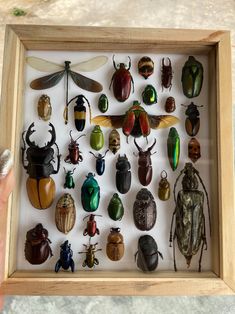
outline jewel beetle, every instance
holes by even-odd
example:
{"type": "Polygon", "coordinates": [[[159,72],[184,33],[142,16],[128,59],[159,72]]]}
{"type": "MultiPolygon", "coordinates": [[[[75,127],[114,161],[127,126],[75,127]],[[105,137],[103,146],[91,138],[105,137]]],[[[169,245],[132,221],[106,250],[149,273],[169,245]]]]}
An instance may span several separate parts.
{"type": "Polygon", "coordinates": [[[193,167],[192,163],[186,163],[184,167],[176,179],[174,186],[174,193],[175,209],[172,215],[169,243],[171,248],[173,242],[174,269],[177,271],[175,252],[175,240],[177,240],[179,250],[186,260],[187,267],[190,267],[192,258],[200,249],[200,253],[198,270],[200,273],[203,251],[203,249],[207,250],[206,227],[204,209],[204,193],[198,189],[199,185],[198,178],[202,186],[206,196],[210,231],[211,231],[210,209],[208,193],[198,170],[193,167]],[[176,190],[179,180],[182,175],[184,175],[182,179],[182,188],[178,193],[176,198],[176,190]],[[173,229],[174,217],[175,219],[175,228],[173,233],[173,229]]]}
{"type": "Polygon", "coordinates": [[[30,140],[30,136],[36,131],[33,130],[34,124],[33,122],[29,127],[27,131],[23,132],[22,137],[23,142],[22,153],[22,163],[24,168],[29,175],[26,182],[26,186],[28,197],[33,207],[40,209],[45,209],[50,207],[53,202],[55,195],[56,188],[54,180],[49,175],[58,173],[60,168],[60,161],[61,155],[60,155],[58,146],[55,141],[56,141],[56,135],[54,126],[50,122],[49,125],[52,129],[48,131],[51,135],[51,139],[45,145],[41,147],[35,144],[35,142],[30,140]],[[57,149],[57,167],[55,170],[52,163],[54,160],[54,151],[52,147],[54,144],[57,149]],[[28,163],[26,166],[24,155],[25,157],[25,150],[28,163]],[[26,142],[28,146],[26,151],[26,142]],[[24,135],[26,132],[25,138],[24,140],[24,135]]]}
{"type": "Polygon", "coordinates": [[[98,109],[103,113],[104,113],[108,110],[109,104],[107,96],[104,94],[103,94],[99,97],[98,104],[98,109]]]}
{"type": "Polygon", "coordinates": [[[85,96],[81,94],[82,95],[78,95],[71,99],[67,104],[65,108],[64,114],[65,124],[69,123],[68,122],[68,105],[73,101],[76,99],[76,104],[74,107],[74,118],[75,126],[78,131],[83,131],[85,126],[86,120],[86,108],[84,105],[86,100],[89,110],[90,120],[91,123],[91,111],[90,104],[86,97],[85,96]]]}
{"type": "Polygon", "coordinates": [[[114,193],[109,203],[108,208],[108,213],[110,218],[115,221],[120,220],[121,220],[124,214],[124,207],[122,202],[118,194],[116,193],[114,193]]]}
{"type": "Polygon", "coordinates": [[[117,168],[116,177],[116,186],[118,191],[122,194],[124,194],[128,192],[131,186],[131,170],[130,172],[131,166],[129,161],[125,153],[124,156],[120,156],[120,154],[116,163],[116,170],[117,168]]]}
{"type": "Polygon", "coordinates": [[[135,261],[137,258],[137,267],[143,271],[143,272],[154,271],[158,267],[159,257],[160,256],[162,260],[164,258],[163,257],[162,253],[158,251],[158,247],[156,242],[154,238],[152,236],[148,235],[144,235],[139,238],[138,243],[138,250],[135,255],[135,261]]]}
{"type": "Polygon", "coordinates": [[[185,114],[187,117],[185,121],[185,127],[186,131],[189,136],[196,136],[197,132],[198,133],[200,126],[200,114],[198,109],[196,109],[204,106],[202,104],[201,106],[195,105],[192,101],[188,106],[183,104],[181,105],[187,108],[185,112],[185,114]]]}
{"type": "Polygon", "coordinates": [[[162,91],[164,87],[165,88],[171,90],[172,84],[173,72],[170,58],[168,56],[167,61],[168,59],[168,64],[165,64],[165,58],[162,58],[162,72],[161,79],[162,91]]]}
{"type": "Polygon", "coordinates": [[[32,229],[28,231],[26,235],[25,250],[25,257],[26,259],[30,264],[37,265],[44,263],[48,258],[49,257],[53,256],[52,251],[50,245],[51,241],[48,237],[48,233],[47,229],[45,229],[41,223],[39,223],[32,229]]]}
{"type": "Polygon", "coordinates": [[[90,144],[91,148],[92,148],[97,151],[103,148],[104,144],[104,135],[99,125],[95,125],[95,126],[92,131],[90,137],[90,144]]]}
{"type": "Polygon", "coordinates": [[[142,93],[142,97],[143,101],[146,105],[152,105],[156,103],[157,103],[157,93],[155,88],[151,85],[147,85],[142,93]]]}
{"type": "Polygon", "coordinates": [[[72,171],[68,170],[70,171],[66,171],[65,167],[64,169],[65,175],[65,179],[64,188],[66,188],[71,189],[75,187],[75,185],[74,181],[73,176],[72,176],[76,168],[75,167],[72,171]]]}
{"type": "Polygon", "coordinates": [[[64,160],[66,163],[78,164],[83,161],[83,156],[82,158],[81,151],[79,149],[79,144],[76,142],[82,137],[86,135],[84,134],[80,135],[79,137],[74,140],[72,136],[72,130],[69,132],[71,140],[69,145],[68,147],[69,153],[64,160]]]}
{"type": "Polygon", "coordinates": [[[70,245],[67,239],[60,247],[60,257],[55,266],[55,270],[56,274],[60,269],[61,267],[65,270],[69,270],[67,269],[71,268],[71,271],[74,272],[75,266],[75,265],[74,261],[72,257],[73,256],[73,252],[71,248],[71,243],[70,245]]]}
{"type": "Polygon", "coordinates": [[[95,175],[91,173],[88,173],[88,174],[85,181],[84,182],[81,189],[81,197],[83,209],[88,212],[92,212],[96,211],[99,205],[100,197],[100,188],[98,183],[95,179],[94,177],[95,175]]]}
{"type": "Polygon", "coordinates": [[[171,127],[169,132],[167,142],[167,148],[168,158],[172,169],[174,172],[177,168],[179,163],[180,151],[180,139],[179,135],[177,131],[174,127],[171,127]]]}
{"type": "Polygon", "coordinates": [[[184,95],[189,98],[197,97],[200,94],[203,82],[203,67],[201,63],[192,56],[189,56],[188,60],[185,63],[182,70],[182,74],[181,79],[183,91],[184,95]]]}
{"type": "Polygon", "coordinates": [[[39,118],[40,118],[45,121],[46,121],[50,120],[52,112],[52,107],[50,101],[50,97],[48,95],[42,94],[44,95],[41,95],[38,101],[38,104],[37,109],[39,118]]]}
{"type": "Polygon", "coordinates": [[[87,220],[87,225],[83,233],[84,236],[89,235],[91,237],[95,236],[96,234],[99,235],[100,233],[99,229],[97,228],[97,224],[95,220],[96,215],[97,216],[102,217],[102,215],[97,215],[91,214],[86,216],[82,219],[84,220],[89,217],[88,222],[87,220]]]}
{"type": "Polygon", "coordinates": [[[66,234],[71,231],[74,226],[76,219],[76,210],[74,201],[72,197],[69,193],[64,193],[59,199],[56,206],[55,215],[55,221],[57,229],[61,232],[65,234],[66,234]]]}
{"type": "Polygon", "coordinates": [[[157,209],[156,204],[154,198],[152,194],[148,189],[144,188],[143,188],[136,194],[136,199],[133,205],[133,213],[134,221],[136,228],[142,231],[146,231],[151,230],[154,226],[156,222],[157,216],[157,209]]]}
{"type": "Polygon", "coordinates": [[[108,236],[106,248],[106,253],[109,259],[113,261],[119,261],[124,255],[124,249],[125,251],[123,236],[120,232],[120,228],[112,228],[110,229],[110,233],[108,236]]]}
{"type": "Polygon", "coordinates": [[[98,243],[92,244],[87,245],[83,244],[83,246],[85,246],[86,251],[84,252],[77,252],[80,254],[86,253],[86,258],[83,263],[82,266],[85,267],[93,268],[95,265],[99,265],[99,260],[95,257],[95,253],[98,251],[100,251],[103,249],[96,249],[96,246],[99,244],[98,243]]]}
{"type": "Polygon", "coordinates": [[[145,186],[149,185],[152,179],[152,166],[151,155],[155,154],[155,152],[153,153],[151,153],[151,151],[155,145],[156,143],[156,139],[155,139],[153,144],[145,151],[137,144],[136,139],[134,139],[134,142],[137,148],[139,153],[138,154],[139,158],[138,159],[138,166],[139,164],[138,171],[138,176],[140,183],[144,186],[145,186]]]}
{"type": "Polygon", "coordinates": [[[146,56],[145,56],[141,58],[138,63],[138,70],[139,74],[145,78],[146,79],[151,75],[153,74],[154,70],[154,63],[150,57],[146,56]]]}
{"type": "Polygon", "coordinates": [[[90,151],[90,152],[96,159],[96,170],[97,174],[101,176],[104,173],[105,169],[105,159],[104,159],[106,155],[109,150],[106,150],[105,154],[104,155],[100,154],[95,155],[94,153],[90,151]]]}
{"type": "Polygon", "coordinates": [[[117,66],[114,60],[114,54],[113,57],[113,65],[115,69],[115,71],[113,75],[111,81],[109,89],[113,84],[113,90],[114,96],[119,102],[123,102],[128,99],[131,89],[131,83],[133,86],[133,93],[134,91],[134,82],[130,72],[131,63],[131,59],[128,55],[129,61],[129,65],[126,69],[125,63],[121,63],[117,66]]]}

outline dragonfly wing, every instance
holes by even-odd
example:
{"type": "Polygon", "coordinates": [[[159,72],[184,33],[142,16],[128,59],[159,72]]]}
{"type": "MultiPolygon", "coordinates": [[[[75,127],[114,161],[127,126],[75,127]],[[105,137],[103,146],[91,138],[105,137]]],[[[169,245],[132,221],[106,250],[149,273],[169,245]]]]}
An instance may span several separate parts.
{"type": "Polygon", "coordinates": [[[77,71],[87,72],[94,71],[98,69],[107,63],[108,59],[108,57],[104,56],[99,56],[92,58],[86,61],[75,64],[71,67],[73,69],[77,71]]]}
{"type": "Polygon", "coordinates": [[[35,57],[31,56],[33,57],[26,57],[26,62],[33,68],[40,71],[45,72],[50,72],[61,71],[63,68],[64,70],[64,65],[60,65],[46,60],[41,58],[35,57]]]}
{"type": "Polygon", "coordinates": [[[58,84],[60,80],[61,80],[65,73],[65,71],[61,71],[45,76],[39,78],[34,80],[30,83],[30,86],[32,89],[39,90],[50,88],[58,84]]]}
{"type": "Polygon", "coordinates": [[[157,116],[153,115],[149,115],[150,127],[154,129],[163,128],[167,128],[179,122],[179,119],[177,117],[170,115],[159,115],[157,116]]]}
{"type": "Polygon", "coordinates": [[[95,117],[90,121],[94,124],[99,125],[104,127],[117,128],[121,128],[123,125],[124,120],[125,116],[126,115],[116,115],[108,116],[104,115],[100,115],[95,117]]]}
{"type": "Polygon", "coordinates": [[[89,78],[86,77],[78,73],[74,72],[70,70],[69,72],[75,84],[81,88],[88,91],[93,92],[100,92],[103,90],[103,86],[98,82],[89,78]]]}

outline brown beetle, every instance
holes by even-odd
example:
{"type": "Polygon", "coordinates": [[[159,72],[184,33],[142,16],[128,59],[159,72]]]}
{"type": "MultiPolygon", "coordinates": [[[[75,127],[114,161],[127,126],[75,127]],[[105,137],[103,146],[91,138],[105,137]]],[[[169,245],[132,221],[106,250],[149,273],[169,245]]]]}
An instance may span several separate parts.
{"type": "Polygon", "coordinates": [[[176,108],[175,101],[174,97],[168,97],[166,100],[165,107],[165,111],[168,113],[174,112],[176,108]]]}
{"type": "Polygon", "coordinates": [[[162,91],[163,91],[163,87],[167,89],[171,90],[172,84],[173,73],[172,69],[171,62],[170,58],[168,56],[168,65],[165,64],[164,61],[165,58],[162,59],[162,74],[161,78],[162,84],[161,82],[162,87],[162,91]]]}
{"type": "Polygon", "coordinates": [[[109,137],[109,148],[113,154],[116,154],[117,152],[120,148],[120,136],[119,132],[115,129],[114,129],[110,132],[109,137]]]}
{"type": "Polygon", "coordinates": [[[188,156],[194,163],[201,157],[201,153],[200,144],[197,140],[196,138],[191,138],[191,139],[188,144],[188,156]]]}
{"type": "Polygon", "coordinates": [[[139,152],[138,155],[139,155],[138,164],[139,165],[138,172],[138,176],[140,183],[144,186],[145,186],[149,185],[152,179],[152,168],[151,155],[155,154],[157,152],[155,152],[152,154],[151,151],[155,145],[156,143],[156,139],[155,139],[153,144],[145,151],[140,147],[138,145],[135,139],[134,138],[134,142],[139,152]]]}
{"type": "Polygon", "coordinates": [[[43,228],[43,224],[39,223],[32,229],[28,231],[26,235],[25,250],[25,257],[26,259],[30,264],[37,265],[44,263],[48,258],[49,256],[53,256],[50,246],[51,241],[48,237],[48,233],[47,229],[43,228]]]}
{"type": "Polygon", "coordinates": [[[71,231],[74,226],[76,218],[76,210],[73,198],[72,197],[69,193],[64,193],[57,202],[55,214],[55,219],[56,225],[58,230],[66,234],[70,231],[71,231]]]}
{"type": "Polygon", "coordinates": [[[69,145],[68,147],[69,153],[67,157],[63,160],[67,163],[78,164],[83,161],[83,156],[82,158],[81,151],[79,149],[79,144],[77,143],[78,139],[86,135],[84,134],[80,135],[79,137],[74,140],[72,136],[72,130],[69,132],[71,140],[69,145]]]}
{"type": "Polygon", "coordinates": [[[38,115],[42,120],[47,121],[51,118],[52,108],[50,101],[50,97],[44,94],[39,98],[37,109],[38,111],[38,115]]]}
{"type": "Polygon", "coordinates": [[[167,179],[167,173],[164,169],[161,173],[161,179],[159,183],[158,194],[159,199],[163,201],[165,201],[169,199],[170,197],[170,184],[167,179]]]}
{"type": "Polygon", "coordinates": [[[146,79],[151,75],[153,74],[154,70],[154,63],[150,57],[146,56],[145,56],[141,58],[138,63],[138,70],[139,74],[145,78],[146,79]]]}
{"type": "Polygon", "coordinates": [[[120,228],[111,228],[110,231],[110,233],[107,240],[108,240],[108,242],[106,246],[106,253],[109,259],[113,261],[118,261],[123,257],[124,253],[124,246],[123,237],[121,233],[120,232],[120,228]]]}

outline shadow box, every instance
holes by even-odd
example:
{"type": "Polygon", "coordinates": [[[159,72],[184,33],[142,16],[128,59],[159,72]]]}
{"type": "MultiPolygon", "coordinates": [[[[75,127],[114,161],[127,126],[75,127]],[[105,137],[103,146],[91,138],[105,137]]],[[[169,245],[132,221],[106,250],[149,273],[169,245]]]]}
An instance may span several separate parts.
{"type": "MultiPolygon", "coordinates": [[[[231,48],[229,31],[169,29],[112,28],[32,25],[6,25],[0,115],[1,122],[0,145],[13,151],[16,182],[6,210],[0,216],[0,235],[6,240],[4,254],[4,275],[1,292],[8,295],[216,295],[234,294],[235,289],[235,215],[233,193],[233,157],[231,75],[231,48]],[[103,217],[95,217],[100,234],[90,239],[82,234],[86,224],[84,218],[87,213],[81,207],[81,187],[89,172],[95,173],[95,159],[90,153],[89,138],[94,126],[89,121],[89,109],[87,115],[84,136],[79,139],[79,147],[84,160],[78,165],[65,164],[64,159],[68,153],[69,131],[76,139],[79,134],[74,125],[73,102],[68,106],[68,124],[65,125],[63,115],[66,91],[66,78],[62,77],[53,87],[43,90],[32,90],[29,85],[33,80],[53,73],[51,62],[62,65],[69,60],[73,69],[73,65],[97,56],[105,56],[107,62],[98,69],[88,72],[81,71],[81,75],[100,82],[109,101],[108,115],[124,115],[136,99],[150,115],[167,115],[164,108],[167,97],[175,97],[176,110],[172,114],[180,121],[175,125],[180,139],[180,162],[175,172],[171,169],[167,154],[167,140],[170,127],[151,131],[147,141],[142,137],[136,138],[136,143],[144,149],[156,142],[152,157],[152,181],[148,187],[154,197],[157,208],[157,222],[151,231],[141,231],[136,228],[133,219],[133,206],[138,191],[143,188],[138,180],[138,152],[132,136],[127,141],[120,128],[121,147],[119,152],[128,156],[131,165],[132,183],[130,192],[121,195],[124,207],[124,215],[122,221],[112,221],[106,211],[112,195],[116,192],[115,177],[118,154],[107,153],[105,174],[95,177],[100,187],[100,205],[96,213],[103,217]],[[186,107],[192,102],[198,106],[200,127],[197,137],[201,148],[201,157],[192,164],[199,172],[209,196],[210,212],[210,225],[206,199],[203,206],[207,243],[207,250],[203,250],[202,271],[198,272],[199,249],[188,268],[176,242],[176,259],[178,271],[174,272],[173,253],[169,241],[171,220],[175,207],[173,192],[176,180],[186,163],[191,162],[188,155],[188,144],[191,138],[185,131],[186,107]],[[61,155],[60,173],[53,175],[56,186],[55,201],[47,210],[34,209],[27,198],[26,183],[28,175],[22,165],[22,134],[33,121],[36,132],[31,135],[33,140],[43,146],[48,141],[50,128],[49,123],[38,119],[36,102],[43,93],[50,97],[52,108],[51,122],[55,127],[56,139],[61,155]],[[24,257],[26,234],[39,222],[48,230],[53,256],[41,265],[31,265],[24,257]],[[139,237],[147,234],[153,235],[163,256],[156,271],[142,272],[136,265],[135,256],[139,237]],[[190,55],[203,65],[204,73],[201,94],[191,99],[183,95],[181,79],[182,69],[190,55]],[[76,207],[76,220],[74,228],[66,235],[60,232],[55,226],[55,210],[58,200],[63,193],[72,193],[76,207]],[[128,83],[130,72],[135,83],[126,102],[118,102],[109,86],[114,71],[113,60],[117,65],[131,61],[130,70],[125,69],[128,83]],[[112,227],[120,229],[124,239],[125,253],[120,261],[110,261],[106,255],[107,238],[112,227]],[[66,239],[71,243],[75,268],[74,272],[62,270],[55,274],[54,268],[60,254],[60,246],[66,239]],[[92,268],[82,266],[87,254],[77,254],[85,250],[83,244],[97,243],[102,250],[94,253],[100,264],[92,268]],[[161,201],[158,197],[158,187],[162,170],[166,170],[171,189],[170,201],[161,201]],[[138,72],[138,61],[145,56],[151,57],[154,72],[146,81],[138,72]],[[162,60],[172,65],[172,88],[166,88],[161,84],[162,70],[162,60]],[[156,103],[150,106],[142,104],[143,91],[147,85],[156,88],[156,103]],[[27,57],[37,57],[48,61],[48,68],[43,72],[30,66],[27,57]],[[63,166],[66,170],[74,170],[75,190],[65,190],[63,185],[65,176],[63,166]]],[[[80,88],[69,78],[68,85],[68,100],[82,94],[89,100],[92,119],[100,113],[97,106],[101,93],[92,93],[80,88]]],[[[105,145],[101,153],[107,150],[110,129],[101,127],[104,133],[105,145]]],[[[181,188],[182,176],[176,187],[176,194],[181,188]]],[[[198,189],[204,191],[200,182],[198,189]]]]}

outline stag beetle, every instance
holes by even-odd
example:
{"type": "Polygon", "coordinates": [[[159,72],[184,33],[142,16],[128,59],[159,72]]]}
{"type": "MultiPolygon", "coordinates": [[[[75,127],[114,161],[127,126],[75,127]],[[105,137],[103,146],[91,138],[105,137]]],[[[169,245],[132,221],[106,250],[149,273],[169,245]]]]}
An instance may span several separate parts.
{"type": "Polygon", "coordinates": [[[77,252],[80,254],[86,253],[86,258],[83,263],[82,265],[83,267],[88,266],[89,268],[93,268],[94,266],[99,264],[99,260],[95,257],[95,252],[103,250],[101,249],[97,249],[96,251],[96,246],[99,244],[97,243],[93,244],[89,244],[89,246],[84,244],[83,245],[86,249],[88,251],[82,252],[77,252]]]}
{"type": "Polygon", "coordinates": [[[69,155],[63,160],[67,163],[78,164],[83,161],[83,156],[82,158],[81,151],[79,149],[79,143],[78,145],[77,140],[86,135],[84,134],[80,135],[77,139],[74,140],[72,137],[72,129],[69,133],[70,135],[71,141],[68,147],[69,153],[69,155]]]}
{"type": "Polygon", "coordinates": [[[34,207],[40,209],[45,209],[50,207],[54,199],[55,195],[55,189],[56,189],[54,180],[49,175],[58,173],[60,166],[60,160],[61,156],[59,153],[59,149],[56,143],[56,135],[54,126],[50,122],[49,125],[52,129],[48,131],[51,133],[51,139],[44,147],[40,147],[30,140],[30,136],[36,131],[33,130],[34,124],[32,122],[27,131],[22,132],[23,147],[21,148],[22,152],[22,162],[24,169],[28,172],[29,176],[26,182],[26,186],[29,200],[34,207]],[[54,160],[54,151],[52,147],[54,144],[57,148],[57,169],[55,170],[52,164],[54,160]],[[27,164],[26,166],[24,157],[26,151],[27,164]],[[26,149],[26,142],[29,147],[26,149]],[[25,140],[24,137],[25,132],[26,133],[25,140]]]}
{"type": "Polygon", "coordinates": [[[100,233],[99,228],[98,230],[97,225],[95,220],[95,216],[103,217],[101,216],[103,215],[97,215],[91,214],[86,216],[82,219],[85,220],[88,216],[89,218],[89,220],[87,222],[87,226],[84,231],[83,234],[84,236],[89,235],[91,237],[95,236],[96,234],[99,235],[100,233]]]}
{"type": "Polygon", "coordinates": [[[68,270],[70,266],[71,267],[71,271],[74,272],[74,262],[72,258],[73,254],[73,252],[71,249],[71,244],[68,243],[68,240],[67,240],[59,247],[61,248],[60,253],[60,258],[57,262],[55,266],[55,271],[56,273],[60,270],[61,266],[64,270],[68,270]]]}
{"type": "Polygon", "coordinates": [[[152,150],[156,143],[156,139],[155,139],[153,144],[145,151],[140,147],[138,145],[135,139],[134,138],[134,142],[139,152],[139,156],[138,163],[139,166],[138,171],[138,176],[140,183],[144,186],[145,186],[149,185],[152,179],[152,168],[151,155],[155,154],[157,152],[155,152],[151,154],[151,150],[152,150]]]}
{"type": "Polygon", "coordinates": [[[164,87],[165,88],[171,90],[172,84],[173,73],[172,68],[171,61],[169,57],[167,57],[168,61],[168,65],[165,64],[164,61],[165,58],[162,59],[162,74],[161,78],[162,92],[164,87]]]}
{"type": "Polygon", "coordinates": [[[96,170],[97,174],[101,176],[104,173],[105,169],[105,159],[104,159],[106,155],[109,150],[106,150],[105,154],[102,157],[102,154],[95,155],[94,153],[90,151],[90,155],[91,153],[96,159],[96,170]]]}

